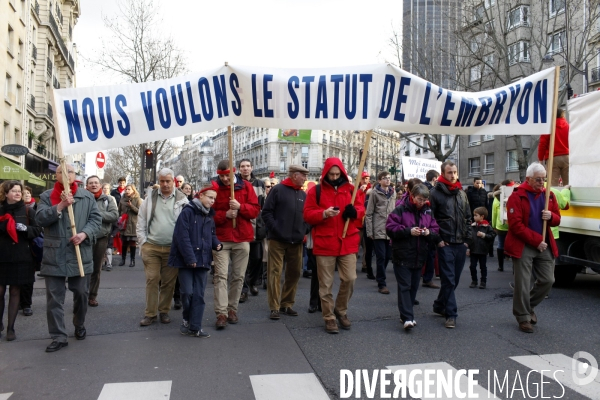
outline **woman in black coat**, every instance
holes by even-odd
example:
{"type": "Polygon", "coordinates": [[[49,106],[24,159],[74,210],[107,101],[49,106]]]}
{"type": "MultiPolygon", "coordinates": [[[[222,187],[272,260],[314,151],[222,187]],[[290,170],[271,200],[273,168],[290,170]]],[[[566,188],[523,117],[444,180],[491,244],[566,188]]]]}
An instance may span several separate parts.
{"type": "Polygon", "coordinates": [[[0,253],[2,257],[0,261],[0,333],[4,328],[3,319],[6,289],[9,285],[9,297],[7,329],[7,341],[16,340],[14,325],[18,311],[20,296],[20,285],[29,284],[35,280],[35,266],[29,243],[33,239],[41,234],[41,229],[35,221],[34,215],[29,213],[22,198],[23,186],[19,181],[4,181],[0,187],[0,253]]]}

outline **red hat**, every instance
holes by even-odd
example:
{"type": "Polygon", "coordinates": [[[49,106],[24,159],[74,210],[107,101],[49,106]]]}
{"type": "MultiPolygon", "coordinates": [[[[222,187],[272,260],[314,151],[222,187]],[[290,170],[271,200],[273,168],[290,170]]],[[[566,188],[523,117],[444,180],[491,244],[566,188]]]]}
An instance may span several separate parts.
{"type": "Polygon", "coordinates": [[[367,171],[363,171],[361,177],[362,178],[366,177],[370,177],[370,175],[367,171]]]}
{"type": "Polygon", "coordinates": [[[270,180],[271,179],[275,178],[275,174],[274,171],[272,171],[269,176],[270,180]]]}

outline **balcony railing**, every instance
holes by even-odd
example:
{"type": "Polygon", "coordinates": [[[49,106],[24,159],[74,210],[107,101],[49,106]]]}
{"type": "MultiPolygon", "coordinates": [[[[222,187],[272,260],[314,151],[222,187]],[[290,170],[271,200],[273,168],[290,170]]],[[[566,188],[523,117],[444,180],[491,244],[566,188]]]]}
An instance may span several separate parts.
{"type": "Polygon", "coordinates": [[[56,77],[55,75],[53,78],[53,87],[56,89],[60,89],[60,84],[57,78],[56,77]]]}
{"type": "Polygon", "coordinates": [[[484,176],[486,174],[493,174],[494,172],[494,167],[490,167],[492,168],[485,168],[484,167],[483,172],[484,176]]]}
{"type": "Polygon", "coordinates": [[[64,59],[68,62],[72,69],[74,70],[74,62],[66,46],[62,37],[61,32],[57,24],[51,9],[49,12],[48,23],[50,25],[51,29],[55,35],[58,46],[63,54],[64,59]]]}
{"type": "Polygon", "coordinates": [[[32,60],[35,61],[37,60],[37,47],[34,45],[32,45],[32,60]]]}
{"type": "Polygon", "coordinates": [[[478,168],[472,168],[469,172],[469,177],[475,177],[480,175],[480,169],[478,168]]]}
{"type": "Polygon", "coordinates": [[[47,73],[52,76],[53,64],[50,58],[48,56],[47,58],[47,73]]]}
{"type": "Polygon", "coordinates": [[[596,67],[591,69],[591,82],[596,82],[600,81],[600,67],[596,67]]]}
{"type": "Polygon", "coordinates": [[[36,102],[35,96],[32,94],[30,96],[29,106],[34,110],[35,110],[35,106],[36,102]]]}
{"type": "Polygon", "coordinates": [[[53,112],[52,107],[50,103],[48,103],[47,108],[47,114],[50,119],[53,119],[53,112]]]}
{"type": "Polygon", "coordinates": [[[323,144],[327,144],[328,143],[327,139],[323,139],[323,144]]]}

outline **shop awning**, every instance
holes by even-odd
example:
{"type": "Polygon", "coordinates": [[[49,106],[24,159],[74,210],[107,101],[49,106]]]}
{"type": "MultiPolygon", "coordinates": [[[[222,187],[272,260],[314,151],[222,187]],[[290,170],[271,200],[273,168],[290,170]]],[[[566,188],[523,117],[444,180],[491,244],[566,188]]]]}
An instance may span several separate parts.
{"type": "Polygon", "coordinates": [[[8,159],[0,156],[0,180],[22,180],[35,185],[42,186],[46,186],[46,182],[32,174],[23,168],[14,163],[8,159]]]}

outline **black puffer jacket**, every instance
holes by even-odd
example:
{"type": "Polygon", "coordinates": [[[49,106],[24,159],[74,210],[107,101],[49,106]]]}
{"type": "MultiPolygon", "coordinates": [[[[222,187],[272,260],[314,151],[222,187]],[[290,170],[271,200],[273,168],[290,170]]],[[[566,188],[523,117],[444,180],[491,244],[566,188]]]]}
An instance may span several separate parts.
{"type": "Polygon", "coordinates": [[[303,213],[306,197],[306,193],[301,189],[297,190],[284,184],[280,183],[273,187],[266,198],[262,212],[262,217],[267,228],[267,237],[284,243],[302,243],[304,237],[308,232],[308,224],[306,224],[303,217],[303,213]]]}
{"type": "Polygon", "coordinates": [[[484,188],[476,189],[472,186],[469,186],[466,191],[467,196],[470,207],[471,215],[473,214],[474,209],[479,207],[483,207],[487,209],[488,203],[487,192],[484,188]]]}
{"type": "Polygon", "coordinates": [[[479,223],[481,224],[474,223],[472,231],[472,243],[470,247],[471,254],[488,254],[489,246],[492,245],[496,236],[496,233],[490,224],[485,221],[485,223],[479,223]],[[479,232],[483,232],[486,236],[482,238],[476,235],[479,232]]]}
{"type": "Polygon", "coordinates": [[[454,244],[463,243],[471,244],[472,240],[471,214],[469,204],[465,193],[462,189],[449,190],[446,185],[441,182],[437,182],[434,188],[430,193],[430,201],[433,214],[440,228],[439,233],[443,241],[454,244]]]}

